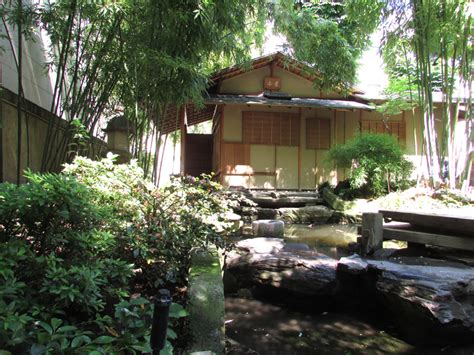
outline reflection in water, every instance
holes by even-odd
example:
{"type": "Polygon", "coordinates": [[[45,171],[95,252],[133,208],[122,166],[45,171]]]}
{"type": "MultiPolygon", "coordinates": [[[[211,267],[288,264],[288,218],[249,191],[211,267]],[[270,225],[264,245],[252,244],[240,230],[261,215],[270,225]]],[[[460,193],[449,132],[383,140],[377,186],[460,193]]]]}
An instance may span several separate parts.
{"type": "Polygon", "coordinates": [[[356,242],[357,236],[357,227],[353,225],[324,224],[326,225],[316,225],[312,226],[304,225],[289,225],[285,226],[285,241],[293,243],[302,243],[306,244],[316,251],[337,259],[344,256],[348,256],[347,245],[352,242],[356,242]]]}
{"type": "Polygon", "coordinates": [[[397,354],[415,354],[414,347],[352,316],[328,312],[317,314],[307,314],[287,309],[271,304],[255,300],[227,297],[226,302],[226,335],[234,342],[228,348],[227,354],[239,354],[250,353],[249,348],[260,354],[384,354],[388,353],[397,354]]]}

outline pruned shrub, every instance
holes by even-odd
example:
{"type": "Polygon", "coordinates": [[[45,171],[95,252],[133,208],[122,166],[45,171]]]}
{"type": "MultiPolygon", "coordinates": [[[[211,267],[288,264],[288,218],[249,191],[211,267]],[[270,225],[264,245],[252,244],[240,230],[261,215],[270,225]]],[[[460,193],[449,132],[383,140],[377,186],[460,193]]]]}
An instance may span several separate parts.
{"type": "Polygon", "coordinates": [[[410,176],[413,170],[413,164],[404,157],[403,152],[395,138],[386,134],[361,133],[344,144],[333,147],[328,154],[328,159],[334,162],[339,168],[350,168],[350,176],[349,180],[352,188],[357,189],[364,195],[369,196],[377,196],[385,194],[389,192],[393,189],[403,189],[410,186],[410,176]]]}

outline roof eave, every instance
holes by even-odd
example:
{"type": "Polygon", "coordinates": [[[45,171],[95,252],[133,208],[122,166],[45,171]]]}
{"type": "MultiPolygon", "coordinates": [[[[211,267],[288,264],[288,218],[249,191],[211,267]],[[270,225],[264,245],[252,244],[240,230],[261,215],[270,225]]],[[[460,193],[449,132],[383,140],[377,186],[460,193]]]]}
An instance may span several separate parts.
{"type": "Polygon", "coordinates": [[[365,104],[353,101],[349,101],[328,99],[302,99],[294,98],[290,100],[269,99],[260,97],[238,96],[226,96],[224,95],[214,96],[215,95],[205,98],[205,104],[222,105],[226,104],[241,105],[271,106],[280,107],[290,107],[313,108],[322,108],[342,110],[366,110],[371,111],[375,109],[373,107],[365,104]]]}

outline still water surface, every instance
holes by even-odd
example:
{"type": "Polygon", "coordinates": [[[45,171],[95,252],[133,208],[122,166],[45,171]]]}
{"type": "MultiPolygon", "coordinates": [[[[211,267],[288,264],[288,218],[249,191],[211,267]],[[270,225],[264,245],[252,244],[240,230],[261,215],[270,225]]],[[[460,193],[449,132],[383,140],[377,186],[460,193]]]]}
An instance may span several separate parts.
{"type": "Polygon", "coordinates": [[[301,225],[290,225],[285,227],[285,241],[293,243],[303,243],[308,245],[311,249],[334,258],[337,259],[348,255],[348,251],[347,247],[349,243],[356,242],[357,236],[357,227],[354,225],[347,225],[328,224],[315,226],[301,225]]]}

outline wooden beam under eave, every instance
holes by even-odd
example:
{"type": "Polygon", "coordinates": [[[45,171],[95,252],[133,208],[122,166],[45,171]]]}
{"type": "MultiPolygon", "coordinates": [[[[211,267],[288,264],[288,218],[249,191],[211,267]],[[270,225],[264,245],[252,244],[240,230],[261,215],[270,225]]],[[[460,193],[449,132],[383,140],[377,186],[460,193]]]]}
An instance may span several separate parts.
{"type": "MultiPolygon", "coordinates": [[[[224,135],[223,137],[224,131],[224,115],[225,105],[222,105],[221,107],[220,105],[219,124],[220,135],[219,148],[219,167],[218,165],[219,171],[223,171],[224,167],[223,160],[223,149],[224,135]]],[[[224,174],[221,174],[219,178],[219,183],[223,184],[224,182],[224,174]]]]}
{"type": "Polygon", "coordinates": [[[301,185],[302,165],[302,148],[301,146],[303,141],[301,138],[302,133],[300,132],[304,131],[301,129],[302,125],[302,109],[301,106],[298,110],[299,120],[299,134],[298,155],[298,190],[301,190],[301,185]]]}
{"type": "Polygon", "coordinates": [[[181,175],[185,175],[185,171],[186,153],[185,155],[186,149],[186,139],[187,129],[185,121],[185,107],[184,105],[181,109],[180,114],[180,119],[181,125],[180,129],[181,145],[180,169],[180,171],[181,175]]]}
{"type": "MultiPolygon", "coordinates": [[[[2,126],[4,125],[0,124],[0,183],[4,182],[3,165],[3,130],[2,126]]],[[[3,99],[3,90],[0,90],[0,123],[2,123],[3,117],[3,104],[4,106],[3,99]]],[[[1,68],[2,66],[0,64],[0,85],[2,79],[1,72],[1,68]]]]}

